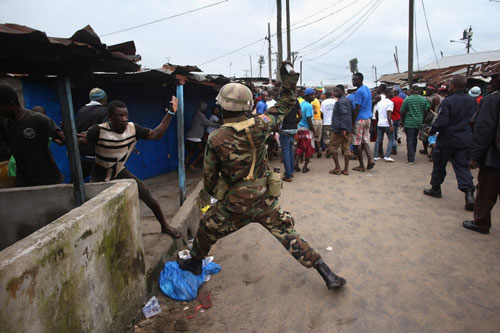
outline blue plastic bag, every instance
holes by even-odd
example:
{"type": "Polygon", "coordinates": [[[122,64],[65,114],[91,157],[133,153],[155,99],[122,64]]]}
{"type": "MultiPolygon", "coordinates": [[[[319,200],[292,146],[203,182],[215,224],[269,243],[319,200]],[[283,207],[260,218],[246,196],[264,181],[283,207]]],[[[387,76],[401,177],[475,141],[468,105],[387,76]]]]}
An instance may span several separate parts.
{"type": "Polygon", "coordinates": [[[159,286],[162,292],[167,296],[175,300],[186,301],[190,301],[196,298],[199,288],[205,281],[207,275],[218,273],[221,269],[220,265],[213,262],[207,263],[203,259],[202,274],[198,276],[188,271],[185,271],[181,269],[176,261],[171,261],[166,263],[163,270],[160,275],[159,286]]]}

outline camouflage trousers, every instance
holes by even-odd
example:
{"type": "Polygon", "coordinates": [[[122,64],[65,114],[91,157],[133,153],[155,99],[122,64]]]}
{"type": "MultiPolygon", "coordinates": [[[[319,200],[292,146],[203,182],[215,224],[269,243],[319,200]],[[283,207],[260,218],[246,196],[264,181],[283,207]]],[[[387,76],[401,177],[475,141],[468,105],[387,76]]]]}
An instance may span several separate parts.
{"type": "Polygon", "coordinates": [[[220,201],[208,210],[205,216],[201,219],[199,228],[194,240],[193,247],[191,251],[192,257],[196,259],[203,259],[208,253],[217,240],[226,236],[242,228],[252,222],[261,224],[265,228],[276,238],[295,259],[305,267],[310,268],[320,257],[300,235],[294,229],[294,220],[290,213],[281,210],[277,199],[268,196],[266,186],[258,189],[249,189],[231,190],[224,200],[220,201]]]}

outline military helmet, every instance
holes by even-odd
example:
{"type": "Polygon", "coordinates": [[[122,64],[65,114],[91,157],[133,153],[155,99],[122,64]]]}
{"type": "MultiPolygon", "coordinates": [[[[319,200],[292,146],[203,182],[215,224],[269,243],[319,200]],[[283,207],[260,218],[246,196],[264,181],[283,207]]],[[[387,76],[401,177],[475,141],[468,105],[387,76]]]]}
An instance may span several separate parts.
{"type": "Polygon", "coordinates": [[[223,86],[220,90],[216,98],[217,104],[221,106],[224,110],[229,111],[237,112],[244,111],[251,111],[253,107],[253,97],[252,93],[250,89],[244,85],[239,83],[228,83],[223,86]]]}

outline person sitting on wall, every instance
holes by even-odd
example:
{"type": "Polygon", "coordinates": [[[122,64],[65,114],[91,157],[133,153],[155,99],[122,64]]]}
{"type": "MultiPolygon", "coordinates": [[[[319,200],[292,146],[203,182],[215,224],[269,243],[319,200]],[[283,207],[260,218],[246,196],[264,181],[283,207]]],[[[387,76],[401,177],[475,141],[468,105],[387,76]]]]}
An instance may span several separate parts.
{"type": "Polygon", "coordinates": [[[117,179],[133,179],[137,182],[139,194],[139,198],[151,209],[161,226],[161,232],[169,235],[174,238],[180,238],[182,233],[168,224],[164,216],[160,205],[158,201],[142,181],[126,169],[125,164],[133,150],[138,140],[142,139],[149,140],[158,140],[162,138],[177,110],[177,99],[173,95],[170,109],[166,109],[167,112],[159,125],[154,129],[149,129],[128,121],[129,116],[127,105],[120,101],[115,100],[108,104],[109,117],[109,121],[101,124],[94,125],[85,133],[78,138],[79,146],[84,147],[88,145],[95,147],[95,163],[91,173],[91,182],[102,182],[117,179]]]}
{"type": "Polygon", "coordinates": [[[58,127],[54,121],[42,113],[26,109],[20,105],[18,96],[14,89],[7,85],[0,85],[0,141],[6,142],[16,161],[16,175],[15,186],[18,187],[47,185],[62,183],[63,177],[56,164],[48,145],[49,137],[61,145],[65,141],[63,131],[58,127]]]}

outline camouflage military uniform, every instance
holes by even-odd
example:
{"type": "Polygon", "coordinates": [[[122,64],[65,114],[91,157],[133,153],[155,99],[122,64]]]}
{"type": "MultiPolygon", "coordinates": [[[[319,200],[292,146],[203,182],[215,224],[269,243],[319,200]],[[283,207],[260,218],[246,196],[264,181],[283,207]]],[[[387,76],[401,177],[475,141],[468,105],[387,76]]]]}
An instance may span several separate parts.
{"type": "MultiPolygon", "coordinates": [[[[296,76],[283,77],[282,95],[277,104],[266,113],[255,118],[255,124],[248,128],[256,149],[256,156],[254,176],[256,181],[245,181],[244,179],[250,172],[252,161],[252,147],[245,131],[237,131],[231,127],[222,127],[211,133],[206,147],[204,163],[204,185],[207,192],[213,196],[219,177],[223,177],[229,188],[223,200],[219,200],[214,206],[209,209],[200,223],[199,229],[196,235],[191,253],[194,259],[203,259],[208,253],[211,247],[217,240],[234,232],[252,222],[260,223],[279,241],[294,258],[307,268],[311,267],[320,257],[294,229],[294,219],[289,213],[281,210],[278,199],[269,195],[265,179],[267,170],[267,157],[266,140],[279,124],[293,106],[295,102],[295,85],[297,80],[296,76]]],[[[231,122],[247,121],[246,117],[230,118],[231,122]]]]}

